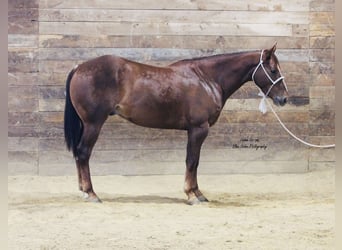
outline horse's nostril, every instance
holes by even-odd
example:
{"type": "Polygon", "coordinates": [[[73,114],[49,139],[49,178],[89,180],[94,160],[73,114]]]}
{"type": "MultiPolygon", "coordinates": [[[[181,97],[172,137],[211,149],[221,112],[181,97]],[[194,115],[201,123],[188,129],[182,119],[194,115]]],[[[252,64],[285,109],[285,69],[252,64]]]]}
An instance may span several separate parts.
{"type": "Polygon", "coordinates": [[[286,104],[287,102],[287,97],[283,96],[277,96],[275,101],[276,101],[277,104],[282,106],[286,104]]]}

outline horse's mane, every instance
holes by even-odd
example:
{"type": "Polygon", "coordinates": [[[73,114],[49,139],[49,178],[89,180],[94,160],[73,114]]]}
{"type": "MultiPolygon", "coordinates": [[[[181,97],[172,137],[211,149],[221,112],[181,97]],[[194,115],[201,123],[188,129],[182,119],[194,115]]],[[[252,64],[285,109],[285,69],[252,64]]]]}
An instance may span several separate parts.
{"type": "Polygon", "coordinates": [[[254,51],[238,51],[240,52],[226,53],[213,55],[197,57],[185,59],[180,60],[174,63],[173,64],[185,62],[193,62],[205,60],[210,60],[214,59],[218,60],[223,59],[227,59],[227,57],[231,57],[236,56],[242,54],[253,52],[256,52],[254,51]]]}

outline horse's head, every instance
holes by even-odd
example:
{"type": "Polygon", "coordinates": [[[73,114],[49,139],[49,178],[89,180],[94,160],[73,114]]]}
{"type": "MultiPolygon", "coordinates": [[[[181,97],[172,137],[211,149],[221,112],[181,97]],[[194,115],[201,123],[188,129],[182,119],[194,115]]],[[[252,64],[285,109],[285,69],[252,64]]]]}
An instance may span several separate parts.
{"type": "Polygon", "coordinates": [[[282,106],[286,104],[288,96],[287,87],[284,78],[281,74],[279,62],[277,57],[275,54],[276,48],[276,44],[270,49],[264,50],[261,52],[260,59],[259,63],[253,72],[252,79],[255,83],[260,89],[266,97],[270,97],[273,100],[274,104],[282,106]]]}

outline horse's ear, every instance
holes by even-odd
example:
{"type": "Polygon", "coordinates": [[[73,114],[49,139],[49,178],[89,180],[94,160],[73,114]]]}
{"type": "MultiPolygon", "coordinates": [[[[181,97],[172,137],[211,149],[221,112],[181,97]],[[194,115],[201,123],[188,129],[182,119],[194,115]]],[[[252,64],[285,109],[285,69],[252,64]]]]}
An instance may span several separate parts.
{"type": "Polygon", "coordinates": [[[275,44],[273,46],[270,51],[271,51],[271,54],[274,54],[277,48],[276,48],[277,46],[277,42],[275,42],[275,44]]]}
{"type": "Polygon", "coordinates": [[[273,54],[274,54],[276,50],[277,42],[276,42],[271,49],[267,50],[265,50],[266,61],[267,60],[269,60],[273,54]]]}

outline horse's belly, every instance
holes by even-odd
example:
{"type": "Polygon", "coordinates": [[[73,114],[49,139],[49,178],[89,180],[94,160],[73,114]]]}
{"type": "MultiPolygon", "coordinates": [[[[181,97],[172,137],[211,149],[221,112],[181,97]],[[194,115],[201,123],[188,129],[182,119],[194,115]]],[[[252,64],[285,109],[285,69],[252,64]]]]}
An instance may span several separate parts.
{"type": "Polygon", "coordinates": [[[206,122],[210,124],[215,123],[221,110],[220,101],[220,97],[217,99],[215,95],[210,95],[196,84],[190,86],[179,84],[168,85],[156,84],[152,85],[157,87],[148,87],[140,83],[134,90],[125,95],[117,106],[116,113],[128,120],[138,125],[148,127],[157,128],[180,129],[186,129],[190,127],[199,126],[206,122]]]}
{"type": "Polygon", "coordinates": [[[155,128],[178,129],[185,129],[187,126],[187,124],[184,113],[178,108],[164,105],[139,105],[135,106],[122,104],[118,104],[115,108],[115,113],[119,115],[129,121],[133,123],[141,126],[155,128]]]}

